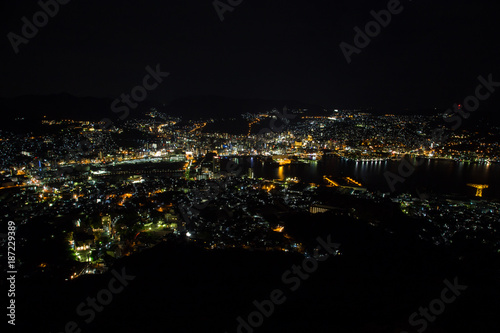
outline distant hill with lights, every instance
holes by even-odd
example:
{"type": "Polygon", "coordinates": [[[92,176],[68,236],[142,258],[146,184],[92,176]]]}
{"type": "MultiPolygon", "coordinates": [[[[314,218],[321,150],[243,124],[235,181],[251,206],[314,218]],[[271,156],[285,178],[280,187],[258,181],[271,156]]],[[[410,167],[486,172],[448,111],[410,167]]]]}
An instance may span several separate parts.
{"type": "MultiPolygon", "coordinates": [[[[167,104],[147,100],[142,102],[134,109],[130,109],[129,119],[142,118],[153,108],[169,116],[182,117],[183,120],[193,120],[214,118],[225,122],[237,119],[242,120],[241,114],[258,114],[275,110],[282,112],[284,107],[295,112],[310,116],[328,116],[333,114],[333,109],[313,104],[290,100],[243,99],[214,96],[193,96],[176,99],[167,104]]],[[[106,117],[118,123],[121,113],[113,112],[111,106],[113,99],[109,98],[85,97],[79,97],[66,93],[39,96],[35,95],[30,95],[11,98],[0,98],[0,110],[4,120],[0,128],[8,129],[35,126],[43,119],[53,120],[66,119],[98,121],[106,117]]],[[[499,98],[492,98],[481,104],[481,108],[464,121],[467,125],[479,123],[488,126],[500,124],[500,116],[496,107],[499,98]]],[[[445,112],[446,108],[411,109],[401,108],[362,108],[355,111],[370,113],[374,115],[391,114],[415,114],[434,115],[445,112]]],[[[223,127],[233,126],[229,123],[225,123],[223,127]]],[[[237,127],[243,124],[233,124],[237,127]]],[[[217,126],[214,130],[220,130],[217,126]]]]}

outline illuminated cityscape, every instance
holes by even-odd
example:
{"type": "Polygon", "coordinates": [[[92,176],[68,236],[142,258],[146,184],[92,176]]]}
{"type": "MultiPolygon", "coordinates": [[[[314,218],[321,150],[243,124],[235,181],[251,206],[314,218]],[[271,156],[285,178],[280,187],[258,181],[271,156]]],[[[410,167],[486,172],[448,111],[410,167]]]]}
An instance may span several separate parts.
{"type": "MultiPolygon", "coordinates": [[[[140,119],[132,119],[103,130],[98,122],[69,120],[40,120],[43,134],[35,136],[29,132],[23,135],[2,131],[2,203],[5,218],[17,220],[22,231],[18,239],[21,249],[35,252],[20,266],[29,278],[46,275],[69,281],[85,275],[105,274],[116,261],[162,244],[183,241],[192,246],[211,251],[242,249],[247,251],[288,252],[307,256],[311,250],[301,237],[289,231],[290,217],[299,214],[326,214],[334,219],[360,221],[376,228],[401,228],[388,225],[380,211],[390,211],[414,221],[413,232],[423,242],[450,249],[461,234],[488,245],[492,254],[500,251],[497,227],[500,206],[497,192],[484,192],[489,185],[464,183],[456,194],[426,184],[429,193],[401,190],[392,193],[387,185],[381,186],[371,180],[374,173],[379,179],[381,170],[395,168],[401,159],[423,159],[422,173],[435,172],[434,168],[472,169],[465,175],[474,179],[476,170],[490,170],[495,176],[500,166],[498,139],[494,128],[483,134],[467,131],[449,132],[449,141],[434,142],[431,133],[442,116],[373,115],[367,112],[335,111],[329,116],[304,116],[305,110],[290,109],[296,117],[283,125],[281,132],[259,133],[257,127],[250,133],[231,134],[209,129],[208,124],[217,125],[218,119],[207,119],[202,122],[167,116],[153,109],[140,119]],[[58,246],[58,258],[49,256],[46,246],[58,246]]],[[[258,116],[278,120],[280,113],[276,108],[258,116]]],[[[254,117],[247,114],[239,118],[243,123],[254,117]]],[[[493,190],[499,180],[491,178],[493,190]]]]}
{"type": "Polygon", "coordinates": [[[60,0],[43,0],[32,4],[6,3],[2,73],[0,141],[0,255],[7,327],[13,332],[99,333],[104,332],[335,332],[346,333],[499,332],[500,250],[500,80],[495,28],[498,22],[493,2],[457,0],[454,4],[401,1],[274,2],[212,1],[204,3],[145,3],[133,2],[79,3],[60,0]]]}

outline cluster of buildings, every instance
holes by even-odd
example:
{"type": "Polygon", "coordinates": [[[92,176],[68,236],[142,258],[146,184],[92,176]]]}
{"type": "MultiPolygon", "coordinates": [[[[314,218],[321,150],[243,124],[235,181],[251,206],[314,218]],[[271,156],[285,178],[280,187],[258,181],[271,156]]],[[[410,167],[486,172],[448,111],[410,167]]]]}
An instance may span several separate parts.
{"type": "MultiPolygon", "coordinates": [[[[379,116],[357,112],[336,112],[328,116],[305,116],[302,111],[295,112],[293,122],[285,122],[279,131],[252,132],[252,126],[265,126],[266,120],[281,120],[275,111],[256,115],[245,114],[243,119],[249,122],[249,133],[231,134],[204,130],[214,119],[187,121],[152,111],[146,119],[128,121],[103,130],[98,123],[77,121],[42,121],[43,134],[27,133],[23,135],[0,132],[0,152],[5,158],[0,161],[0,192],[5,220],[16,220],[21,225],[29,225],[34,219],[43,218],[56,225],[62,220],[66,220],[62,232],[75,260],[82,264],[72,272],[71,279],[82,274],[103,272],[111,260],[151,247],[160,242],[179,237],[209,249],[234,248],[304,252],[303,246],[287,234],[284,226],[287,215],[299,212],[319,213],[330,212],[345,216],[357,216],[349,208],[331,204],[317,193],[318,187],[334,187],[339,194],[376,202],[385,195],[370,192],[356,180],[346,176],[343,180],[325,178],[323,184],[305,184],[296,179],[255,179],[252,169],[239,173],[226,173],[221,167],[223,159],[251,156],[279,165],[298,163],[321,159],[326,153],[357,160],[373,160],[397,158],[406,154],[431,158],[442,158],[492,163],[500,161],[500,150],[494,133],[464,132],[456,133],[448,132],[450,139],[445,142],[434,142],[431,135],[441,117],[383,115],[379,116]]],[[[485,201],[470,202],[428,201],[399,198],[402,210],[410,216],[425,219],[439,232],[431,235],[424,229],[421,236],[437,244],[448,244],[458,233],[465,232],[500,249],[500,244],[488,235],[496,235],[499,210],[498,204],[485,201]]],[[[28,239],[19,235],[20,244],[28,244],[28,239]]],[[[40,267],[46,268],[48,263],[40,263],[40,267]]]]}
{"type": "Polygon", "coordinates": [[[461,240],[462,239],[473,240],[490,248],[495,252],[500,252],[500,239],[498,239],[500,214],[500,202],[481,200],[472,200],[463,198],[443,197],[434,197],[426,200],[421,200],[417,198],[401,198],[399,201],[403,212],[410,216],[426,222],[427,226],[421,229],[418,237],[429,241],[436,245],[444,245],[448,246],[461,240]]]}

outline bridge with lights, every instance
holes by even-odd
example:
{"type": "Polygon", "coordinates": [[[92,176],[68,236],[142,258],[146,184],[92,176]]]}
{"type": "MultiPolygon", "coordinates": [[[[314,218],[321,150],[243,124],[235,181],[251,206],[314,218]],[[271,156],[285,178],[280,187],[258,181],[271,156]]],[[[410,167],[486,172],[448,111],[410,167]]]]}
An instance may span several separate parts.
{"type": "Polygon", "coordinates": [[[359,182],[355,180],[350,177],[344,177],[341,179],[336,180],[338,179],[333,180],[332,177],[329,177],[325,175],[324,174],[323,178],[327,183],[329,187],[338,187],[338,188],[351,190],[358,191],[366,191],[366,188],[359,182]]]}

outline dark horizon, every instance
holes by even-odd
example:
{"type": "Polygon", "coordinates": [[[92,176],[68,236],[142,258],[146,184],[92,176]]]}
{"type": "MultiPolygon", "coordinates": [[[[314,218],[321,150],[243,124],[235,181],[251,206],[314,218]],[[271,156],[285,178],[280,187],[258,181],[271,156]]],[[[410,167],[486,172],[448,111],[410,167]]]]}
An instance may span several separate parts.
{"type": "Polygon", "coordinates": [[[5,56],[2,64],[1,97],[57,94],[65,91],[76,96],[115,98],[140,83],[146,73],[145,67],[158,65],[170,75],[147,99],[164,103],[186,96],[214,95],[235,98],[294,100],[335,108],[365,107],[412,109],[449,107],[472,93],[477,85],[477,77],[493,73],[494,80],[499,74],[498,59],[500,48],[494,43],[496,30],[494,3],[459,0],[451,5],[409,1],[402,0],[400,10],[360,53],[351,55],[351,63],[347,62],[339,45],[343,42],[354,45],[355,27],[363,28],[374,18],[370,11],[386,10],[390,1],[327,2],[315,1],[305,4],[297,1],[274,3],[244,2],[223,14],[225,20],[221,22],[211,1],[201,4],[161,4],[147,2],[136,5],[133,1],[88,2],[84,5],[73,1],[59,7],[59,12],[49,20],[27,44],[19,44],[17,55],[7,36],[10,32],[20,35],[24,16],[30,19],[41,8],[35,3],[28,6],[15,3],[4,4],[2,30],[5,37],[0,49],[5,56]]]}
{"type": "MultiPolygon", "coordinates": [[[[187,94],[178,96],[167,101],[158,99],[148,98],[144,103],[148,105],[170,105],[177,102],[185,100],[208,99],[214,99],[238,101],[246,101],[250,100],[257,101],[264,101],[280,103],[285,102],[292,102],[324,108],[330,111],[335,109],[344,110],[357,110],[364,111],[375,110],[379,111],[383,110],[392,111],[412,111],[416,112],[430,110],[435,110],[442,113],[447,108],[452,106],[449,104],[441,103],[441,105],[429,105],[418,107],[413,107],[408,105],[404,106],[388,106],[366,105],[326,105],[305,100],[299,100],[291,98],[286,100],[277,98],[255,98],[234,96],[210,94],[205,94],[195,95],[187,94]]],[[[0,96],[0,100],[6,101],[21,100],[28,98],[52,98],[54,101],[62,97],[68,97],[78,99],[92,99],[111,102],[120,97],[119,95],[113,96],[97,96],[77,94],[70,93],[66,91],[44,94],[22,94],[14,96],[0,96]]],[[[276,108],[281,105],[276,104],[276,108]]]]}

